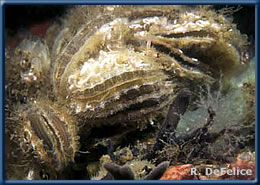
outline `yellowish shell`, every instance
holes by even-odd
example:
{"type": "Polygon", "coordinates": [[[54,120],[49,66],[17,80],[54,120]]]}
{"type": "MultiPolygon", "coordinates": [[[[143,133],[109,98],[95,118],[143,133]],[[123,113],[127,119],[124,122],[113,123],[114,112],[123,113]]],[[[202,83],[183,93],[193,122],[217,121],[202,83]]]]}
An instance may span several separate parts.
{"type": "Polygon", "coordinates": [[[27,106],[25,112],[20,112],[21,120],[21,125],[17,127],[18,139],[21,143],[22,148],[24,152],[28,151],[32,151],[36,158],[40,159],[40,162],[58,171],[65,167],[69,162],[74,161],[75,153],[78,149],[78,142],[77,129],[76,124],[74,119],[70,116],[63,110],[57,107],[50,102],[45,100],[37,100],[37,101],[27,106]]]}
{"type": "MultiPolygon", "coordinates": [[[[59,172],[73,160],[78,149],[78,141],[77,130],[83,125],[90,125],[99,126],[113,124],[122,124],[124,127],[130,123],[134,126],[143,121],[163,114],[173,100],[180,89],[187,87],[194,92],[200,86],[205,84],[210,85],[222,78],[223,85],[227,87],[233,75],[240,71],[241,54],[247,49],[247,37],[241,34],[233,24],[222,15],[208,9],[196,8],[187,9],[183,7],[173,6],[75,6],[67,16],[61,26],[57,24],[48,31],[46,37],[46,42],[39,38],[32,37],[23,41],[12,54],[6,51],[6,93],[8,108],[7,122],[11,121],[9,130],[11,139],[17,140],[24,155],[32,153],[31,159],[39,161],[31,163],[32,169],[43,164],[59,172]],[[13,108],[18,102],[22,104],[18,106],[18,115],[13,115],[13,108]]],[[[27,179],[35,178],[30,173],[37,170],[28,171],[27,179]]]]}
{"type": "Polygon", "coordinates": [[[63,30],[58,36],[53,49],[55,53],[52,78],[55,94],[59,102],[66,104],[76,115],[88,122],[92,122],[96,124],[100,122],[122,122],[138,120],[142,116],[151,114],[166,107],[174,98],[180,87],[189,85],[191,89],[200,84],[211,84],[222,76],[224,84],[228,84],[230,79],[240,66],[239,62],[240,58],[238,51],[244,48],[246,44],[246,37],[242,36],[231,23],[222,16],[204,9],[196,10],[182,11],[175,6],[136,7],[132,6],[82,6],[74,8],[69,15],[63,30]],[[73,22],[76,15],[81,15],[88,11],[88,13],[81,25],[73,22]]]}

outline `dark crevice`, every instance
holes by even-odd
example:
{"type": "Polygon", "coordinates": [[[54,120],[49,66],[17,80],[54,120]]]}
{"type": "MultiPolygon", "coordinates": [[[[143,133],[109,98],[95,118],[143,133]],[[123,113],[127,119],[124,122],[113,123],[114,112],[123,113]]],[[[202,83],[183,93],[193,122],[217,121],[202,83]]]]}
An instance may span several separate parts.
{"type": "Polygon", "coordinates": [[[187,62],[184,60],[179,56],[171,52],[170,49],[162,45],[156,44],[152,44],[152,48],[153,47],[158,51],[167,55],[168,55],[178,61],[178,63],[184,67],[185,68],[196,68],[197,66],[197,65],[189,63],[190,62],[187,62]]]}
{"type": "Polygon", "coordinates": [[[178,38],[193,37],[215,37],[214,34],[211,33],[206,31],[189,31],[191,32],[180,33],[164,34],[157,34],[163,37],[170,38],[178,38]]]}
{"type": "Polygon", "coordinates": [[[90,138],[104,138],[113,136],[122,132],[123,127],[119,125],[113,125],[111,126],[104,126],[101,128],[93,128],[89,137],[90,138]]]}

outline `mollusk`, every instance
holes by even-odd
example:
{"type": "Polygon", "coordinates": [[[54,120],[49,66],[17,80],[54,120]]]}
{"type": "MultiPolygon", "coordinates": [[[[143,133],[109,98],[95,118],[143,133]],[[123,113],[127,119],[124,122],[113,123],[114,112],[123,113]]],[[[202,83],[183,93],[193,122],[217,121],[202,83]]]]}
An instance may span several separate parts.
{"type": "Polygon", "coordinates": [[[19,111],[24,110],[23,112],[19,112],[20,119],[20,123],[17,129],[17,137],[21,147],[24,152],[32,151],[35,159],[57,171],[59,171],[69,164],[68,163],[74,160],[75,153],[78,149],[78,142],[77,129],[76,124],[74,119],[63,110],[54,105],[50,102],[42,100],[39,100],[26,106],[26,108],[18,109],[19,111]]]}
{"type": "Polygon", "coordinates": [[[6,127],[18,144],[24,153],[32,152],[33,164],[43,164],[54,169],[59,172],[73,160],[78,149],[78,140],[77,131],[82,125],[88,127],[100,127],[104,125],[119,124],[126,125],[130,123],[138,128],[138,124],[164,114],[180,89],[187,87],[192,91],[204,84],[212,84],[216,81],[221,79],[224,85],[228,86],[230,79],[240,68],[240,53],[245,53],[247,46],[247,37],[239,32],[234,25],[222,15],[206,9],[186,9],[173,6],[77,6],[71,10],[63,21],[62,27],[56,24],[47,31],[46,41],[35,37],[22,41],[14,53],[8,51],[6,57],[6,97],[9,114],[6,114],[6,127]],[[17,116],[18,120],[14,124],[12,119],[17,116]],[[14,116],[12,111],[17,111],[19,115],[14,116]],[[18,106],[12,106],[12,105],[22,103],[18,106]]]}
{"type": "Polygon", "coordinates": [[[239,54],[236,46],[239,50],[246,46],[246,37],[242,36],[231,23],[226,20],[223,16],[214,14],[205,10],[186,12],[179,11],[173,6],[169,8],[164,7],[140,8],[135,9],[131,6],[108,6],[92,20],[91,12],[97,9],[88,6],[74,8],[68,19],[64,29],[60,34],[67,38],[71,35],[67,42],[59,35],[52,53],[57,54],[54,58],[52,78],[54,93],[59,102],[64,102],[77,117],[84,118],[85,123],[104,124],[119,122],[137,121],[142,116],[151,114],[166,107],[174,98],[179,86],[183,84],[194,87],[198,84],[204,83],[211,84],[222,76],[224,84],[229,81],[239,65],[239,54]],[[89,16],[82,25],[73,25],[72,18],[81,11],[88,11],[89,16]],[[240,38],[239,43],[236,38],[240,38]],[[76,26],[80,26],[74,30],[76,26]]]}

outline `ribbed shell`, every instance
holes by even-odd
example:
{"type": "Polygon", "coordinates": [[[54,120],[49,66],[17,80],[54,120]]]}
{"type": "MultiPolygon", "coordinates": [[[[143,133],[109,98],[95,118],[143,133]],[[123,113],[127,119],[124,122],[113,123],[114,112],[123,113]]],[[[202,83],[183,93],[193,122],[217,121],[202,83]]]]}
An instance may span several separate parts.
{"type": "MultiPolygon", "coordinates": [[[[54,92],[60,102],[64,102],[77,115],[91,121],[106,119],[109,123],[109,118],[126,116],[125,120],[134,120],[138,117],[161,109],[169,104],[173,99],[178,89],[174,88],[184,79],[194,82],[190,83],[193,87],[198,83],[212,83],[221,76],[225,76],[223,81],[229,81],[239,63],[239,54],[236,48],[247,43],[233,25],[222,16],[210,13],[204,10],[187,12],[175,10],[175,6],[166,8],[162,6],[134,9],[130,6],[107,6],[92,20],[86,16],[85,24],[76,29],[68,17],[67,23],[55,42],[53,52],[55,53],[53,69],[53,76],[54,92]],[[241,42],[234,41],[237,36],[241,37],[241,42]],[[176,17],[170,16],[168,12],[176,13],[176,17]],[[119,14],[119,10],[124,13],[119,14]]],[[[76,7],[69,17],[74,17],[78,13],[84,11],[83,7],[76,7]]],[[[90,17],[99,8],[94,6],[92,11],[89,6],[84,7],[90,17]]]]}
{"type": "Polygon", "coordinates": [[[24,118],[22,122],[19,137],[22,142],[21,146],[23,146],[24,150],[32,150],[36,157],[42,162],[58,171],[65,167],[69,162],[74,160],[75,153],[78,148],[78,140],[76,124],[74,120],[62,110],[56,107],[51,103],[47,101],[38,101],[30,104],[22,114],[24,118]]]}

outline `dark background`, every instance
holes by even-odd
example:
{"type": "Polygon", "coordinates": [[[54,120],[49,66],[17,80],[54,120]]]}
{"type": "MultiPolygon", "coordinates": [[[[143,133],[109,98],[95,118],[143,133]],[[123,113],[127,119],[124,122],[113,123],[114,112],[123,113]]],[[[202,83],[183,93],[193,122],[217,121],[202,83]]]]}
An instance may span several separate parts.
{"type": "MultiPolygon", "coordinates": [[[[50,24],[52,20],[57,20],[60,16],[61,18],[72,5],[5,5],[5,27],[9,37],[10,38],[14,37],[17,33],[26,32],[31,26],[36,24],[40,24],[44,22],[49,22],[50,24]]],[[[254,55],[255,35],[255,6],[249,5],[238,5],[242,8],[233,14],[234,19],[234,23],[236,23],[238,28],[243,34],[247,34],[250,42],[253,55],[254,55]]],[[[237,5],[216,5],[213,7],[217,10],[221,9],[225,7],[228,8],[237,7],[237,5]]]]}
{"type": "MultiPolygon", "coordinates": [[[[28,29],[31,25],[36,24],[58,18],[66,13],[66,10],[71,6],[65,5],[7,5],[5,8],[5,27],[12,33],[10,34],[15,34],[19,31],[23,29],[28,29]]],[[[249,36],[254,38],[255,32],[255,6],[242,6],[241,5],[242,9],[234,13],[234,22],[238,24],[238,29],[243,33],[248,34],[249,36]]],[[[225,7],[234,7],[234,5],[226,6],[218,5],[214,8],[219,9],[225,7]]]]}
{"type": "Polygon", "coordinates": [[[66,10],[69,6],[63,5],[8,5],[6,6],[5,7],[5,28],[13,35],[20,31],[26,30],[27,29],[31,26],[35,24],[39,24],[46,21],[50,21],[55,19],[65,14],[66,10]]]}

